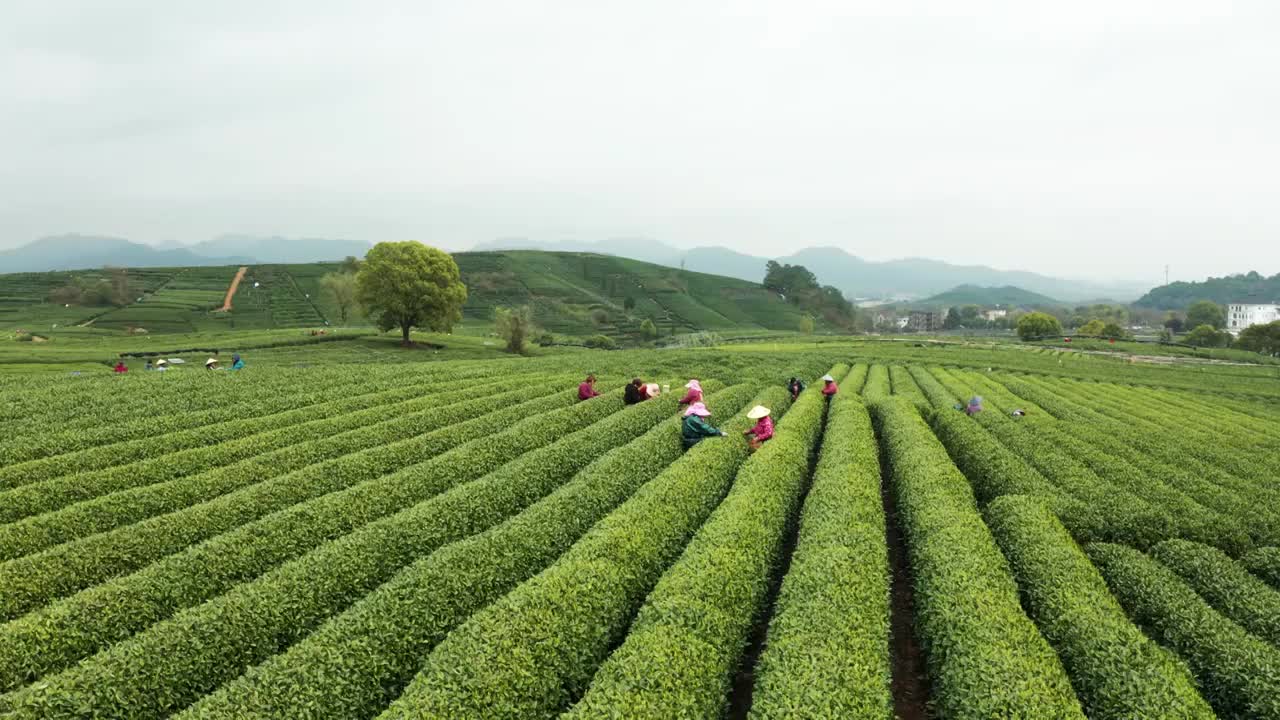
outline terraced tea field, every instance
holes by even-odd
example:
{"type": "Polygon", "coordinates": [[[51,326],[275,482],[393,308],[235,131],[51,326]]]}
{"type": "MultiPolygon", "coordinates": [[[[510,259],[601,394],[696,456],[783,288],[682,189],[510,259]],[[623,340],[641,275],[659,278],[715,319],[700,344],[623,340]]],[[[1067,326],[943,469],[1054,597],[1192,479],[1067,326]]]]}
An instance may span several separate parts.
{"type": "MultiPolygon", "coordinates": [[[[1273,380],[1262,374],[1159,372],[1098,359],[1074,367],[979,350],[948,353],[817,344],[799,348],[570,354],[521,360],[286,367],[254,366],[242,372],[177,371],[73,378],[45,375],[0,378],[0,715],[11,718],[1036,718],[1280,718],[1280,417],[1273,380]],[[680,388],[689,377],[701,378],[714,424],[727,432],[683,452],[677,392],[627,407],[620,388],[635,374],[680,388]],[[747,451],[745,411],[758,403],[772,408],[777,434],[756,453],[747,451]],[[814,381],[794,402],[783,386],[791,374],[812,380],[829,371],[841,388],[829,401],[814,381]],[[579,402],[575,385],[595,371],[603,396],[579,402]],[[971,418],[954,407],[982,395],[985,409],[971,418]]],[[[283,312],[273,295],[245,296],[271,313],[283,312]]]]}

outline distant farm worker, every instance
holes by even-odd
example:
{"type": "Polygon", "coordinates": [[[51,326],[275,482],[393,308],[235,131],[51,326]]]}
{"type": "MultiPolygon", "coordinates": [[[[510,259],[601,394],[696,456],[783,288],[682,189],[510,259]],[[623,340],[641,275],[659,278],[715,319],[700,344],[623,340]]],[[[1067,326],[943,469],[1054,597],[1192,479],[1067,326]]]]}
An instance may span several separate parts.
{"type": "Polygon", "coordinates": [[[684,397],[679,402],[680,405],[692,405],[696,403],[701,403],[703,399],[703,392],[700,383],[697,379],[691,379],[685,386],[688,390],[684,397]]]}
{"type": "Polygon", "coordinates": [[[589,374],[586,378],[584,382],[579,385],[578,392],[579,400],[587,400],[598,396],[601,394],[595,390],[594,385],[597,379],[593,374],[589,374]]]}
{"type": "Polygon", "coordinates": [[[983,410],[982,403],[982,398],[979,396],[973,396],[969,402],[965,409],[965,413],[970,416],[976,415],[983,410]]]}
{"type": "Polygon", "coordinates": [[[238,354],[233,354],[233,362],[230,370],[242,370],[245,366],[244,362],[238,354]]]}
{"type": "Polygon", "coordinates": [[[804,383],[801,379],[794,377],[790,377],[788,384],[788,389],[791,394],[792,400],[795,401],[800,393],[804,391],[806,387],[804,383]]]}
{"type": "Polygon", "coordinates": [[[772,438],[774,433],[774,428],[769,408],[757,405],[748,412],[747,417],[756,421],[755,426],[745,431],[744,435],[748,437],[750,451],[754,452],[759,449],[764,442],[772,438]]]}
{"type": "Polygon", "coordinates": [[[824,396],[830,397],[834,395],[838,392],[838,388],[834,378],[828,374],[821,378],[824,384],[822,391],[821,391],[824,396]]]}
{"type": "Polygon", "coordinates": [[[119,360],[113,369],[113,373],[120,374],[126,373],[128,369],[123,360],[119,360]]]}
{"type": "Polygon", "coordinates": [[[161,358],[156,362],[155,369],[157,371],[166,371],[170,368],[168,366],[169,364],[166,359],[161,358]]]}
{"type": "Polygon", "coordinates": [[[699,401],[693,403],[685,410],[681,433],[683,446],[686,451],[707,437],[725,436],[724,432],[709,424],[705,419],[711,415],[704,403],[699,401]]]}
{"type": "Polygon", "coordinates": [[[152,371],[154,368],[151,360],[149,359],[145,361],[144,370],[146,371],[152,371]]]}
{"type": "Polygon", "coordinates": [[[1026,411],[1020,408],[1019,408],[1012,411],[1011,415],[1014,417],[1022,417],[1026,415],[1026,411]]]}
{"type": "Polygon", "coordinates": [[[210,358],[206,360],[205,365],[206,370],[213,370],[220,369],[218,366],[218,360],[214,358],[210,358]]]}
{"type": "Polygon", "coordinates": [[[624,388],[624,404],[631,405],[637,404],[647,399],[644,381],[640,378],[635,378],[624,388]]]}

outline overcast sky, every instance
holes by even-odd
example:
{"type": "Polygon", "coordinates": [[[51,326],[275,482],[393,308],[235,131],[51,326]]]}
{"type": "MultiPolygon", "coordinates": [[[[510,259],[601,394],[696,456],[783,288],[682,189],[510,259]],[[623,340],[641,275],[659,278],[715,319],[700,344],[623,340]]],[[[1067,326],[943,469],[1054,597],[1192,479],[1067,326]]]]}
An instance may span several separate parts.
{"type": "Polygon", "coordinates": [[[758,254],[779,256],[804,245],[836,245],[869,259],[920,256],[1069,275],[1157,281],[1168,262],[1176,279],[1246,270],[1280,273],[1280,3],[1160,0],[883,1],[608,0],[335,2],[306,1],[5,0],[0,9],[0,248],[63,232],[115,235],[148,242],[204,240],[223,232],[417,240],[456,250],[499,237],[587,240],[644,235],[676,246],[723,245],[758,254]]]}

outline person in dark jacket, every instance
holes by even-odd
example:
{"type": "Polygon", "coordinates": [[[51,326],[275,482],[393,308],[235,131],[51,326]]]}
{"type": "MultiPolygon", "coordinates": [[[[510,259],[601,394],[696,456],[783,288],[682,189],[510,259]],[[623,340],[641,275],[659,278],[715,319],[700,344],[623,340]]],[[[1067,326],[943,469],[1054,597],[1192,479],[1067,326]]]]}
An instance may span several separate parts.
{"type": "Polygon", "coordinates": [[[688,450],[707,437],[725,436],[724,432],[709,424],[706,419],[711,414],[703,402],[695,402],[685,411],[681,434],[684,449],[688,450]]]}
{"type": "Polygon", "coordinates": [[[637,404],[648,398],[645,385],[641,378],[635,378],[628,384],[624,390],[624,404],[631,405],[637,404]]]}
{"type": "Polygon", "coordinates": [[[788,383],[788,389],[791,394],[792,400],[795,401],[800,393],[803,392],[806,386],[803,381],[795,377],[791,377],[788,383]]]}

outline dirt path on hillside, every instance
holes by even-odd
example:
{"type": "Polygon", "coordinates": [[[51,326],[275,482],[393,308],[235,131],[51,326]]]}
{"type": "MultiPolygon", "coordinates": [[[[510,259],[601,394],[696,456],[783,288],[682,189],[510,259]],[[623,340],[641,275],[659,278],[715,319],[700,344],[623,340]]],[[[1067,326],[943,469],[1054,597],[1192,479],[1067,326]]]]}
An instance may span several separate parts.
{"type": "Polygon", "coordinates": [[[232,299],[238,288],[238,286],[246,273],[248,268],[247,266],[241,266],[238,270],[231,283],[225,297],[223,305],[214,312],[225,312],[232,310],[232,299]]]}

